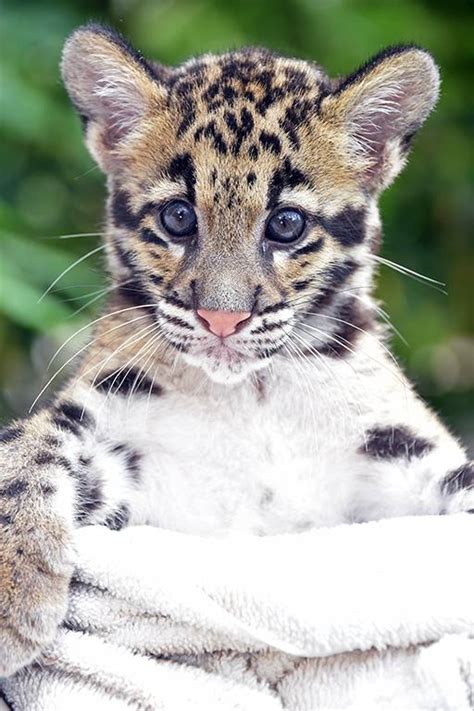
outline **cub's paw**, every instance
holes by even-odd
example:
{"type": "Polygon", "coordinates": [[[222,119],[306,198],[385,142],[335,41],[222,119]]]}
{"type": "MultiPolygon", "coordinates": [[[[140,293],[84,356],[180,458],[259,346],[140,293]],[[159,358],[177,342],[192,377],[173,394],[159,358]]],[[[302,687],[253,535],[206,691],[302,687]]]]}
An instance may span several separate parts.
{"type": "Polygon", "coordinates": [[[0,515],[0,677],[7,677],[31,662],[53,639],[59,625],[66,613],[68,588],[73,566],[73,559],[69,536],[63,524],[55,520],[42,521],[41,525],[23,524],[20,510],[12,521],[0,515]]]}
{"type": "Polygon", "coordinates": [[[474,514],[474,462],[468,462],[448,474],[444,479],[441,485],[442,492],[445,505],[444,512],[449,514],[462,512],[466,512],[474,514]]]}

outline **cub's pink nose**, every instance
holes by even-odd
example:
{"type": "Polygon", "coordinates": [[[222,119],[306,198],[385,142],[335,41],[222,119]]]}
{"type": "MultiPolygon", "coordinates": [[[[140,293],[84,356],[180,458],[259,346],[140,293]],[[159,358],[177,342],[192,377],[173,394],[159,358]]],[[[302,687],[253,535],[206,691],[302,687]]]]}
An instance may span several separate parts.
{"type": "Polygon", "coordinates": [[[226,337],[236,332],[238,324],[247,319],[251,316],[251,312],[234,312],[218,310],[197,309],[197,313],[206,323],[209,330],[216,335],[220,337],[226,337]]]}

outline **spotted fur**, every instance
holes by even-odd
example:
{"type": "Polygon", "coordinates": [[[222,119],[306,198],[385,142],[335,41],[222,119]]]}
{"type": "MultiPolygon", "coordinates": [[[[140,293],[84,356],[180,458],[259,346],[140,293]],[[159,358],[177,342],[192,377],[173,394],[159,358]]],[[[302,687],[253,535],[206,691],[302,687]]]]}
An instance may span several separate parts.
{"type": "Polygon", "coordinates": [[[349,77],[332,81],[318,65],[252,48],[194,59],[174,69],[147,61],[112,30],[94,24],[75,31],[65,45],[62,70],[68,92],[82,120],[88,149],[108,176],[106,251],[113,289],[105,311],[96,321],[92,346],[81,350],[82,360],[73,377],[48,407],[0,432],[0,677],[33,660],[54,634],[64,614],[72,562],[73,527],[96,522],[117,530],[126,525],[150,524],[192,533],[213,534],[241,531],[258,535],[299,531],[311,527],[410,514],[432,514],[474,510],[473,470],[461,447],[419,399],[387,351],[372,294],[375,254],[381,237],[377,197],[403,167],[411,140],[437,100],[439,76],[431,55],[416,47],[396,47],[381,53],[349,77]],[[197,215],[197,229],[185,241],[171,237],[160,217],[170,199],[188,200],[197,215]],[[267,239],[266,226],[275,210],[289,206],[305,217],[304,230],[295,242],[283,245],[267,239]],[[246,317],[224,342],[206,329],[198,309],[241,312],[246,317]]]}

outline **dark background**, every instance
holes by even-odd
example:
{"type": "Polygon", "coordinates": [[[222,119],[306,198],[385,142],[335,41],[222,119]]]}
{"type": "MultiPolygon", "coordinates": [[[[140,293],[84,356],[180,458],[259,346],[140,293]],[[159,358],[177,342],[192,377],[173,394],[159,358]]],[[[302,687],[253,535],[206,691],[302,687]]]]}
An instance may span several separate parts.
{"type": "MultiPolygon", "coordinates": [[[[97,315],[101,302],[100,253],[94,254],[70,270],[40,302],[42,293],[64,269],[98,245],[99,235],[60,239],[65,235],[100,233],[105,181],[82,146],[79,124],[68,102],[59,77],[58,64],[63,40],[74,27],[91,19],[108,22],[126,34],[145,54],[166,63],[177,63],[193,54],[257,43],[321,63],[333,75],[348,73],[383,46],[403,42],[416,42],[430,50],[440,65],[443,81],[441,101],[416,142],[409,167],[382,199],[385,234],[382,255],[445,283],[447,294],[382,266],[378,291],[393,323],[407,341],[394,334],[393,347],[423,395],[465,441],[473,441],[474,327],[472,292],[474,269],[472,225],[474,208],[472,144],[473,2],[425,0],[232,0],[118,0],[107,2],[51,1],[5,3],[1,10],[3,84],[1,97],[2,127],[0,157],[0,421],[25,412],[48,377],[47,362],[62,341],[97,315]]],[[[81,341],[73,341],[56,361],[59,365],[79,347],[81,341]]]]}

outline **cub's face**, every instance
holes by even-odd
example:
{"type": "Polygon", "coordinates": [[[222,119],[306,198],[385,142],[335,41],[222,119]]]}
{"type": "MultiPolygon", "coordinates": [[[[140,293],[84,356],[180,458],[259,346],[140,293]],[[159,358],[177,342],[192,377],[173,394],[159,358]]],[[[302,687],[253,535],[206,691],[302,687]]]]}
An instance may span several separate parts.
{"type": "Polygon", "coordinates": [[[87,146],[110,180],[108,250],[113,275],[124,284],[123,293],[153,307],[163,338],[191,364],[201,366],[215,381],[234,382],[266,364],[279,351],[297,354],[308,348],[338,357],[369,316],[361,308],[361,297],[370,289],[371,257],[380,233],[375,198],[403,167],[409,143],[436,100],[439,78],[434,62],[424,50],[402,47],[381,54],[345,81],[331,82],[318,66],[306,62],[279,57],[255,48],[217,56],[207,55],[171,70],[145,61],[118,35],[94,24],[77,30],[64,46],[63,75],[72,100],[84,120],[87,146]]]}

